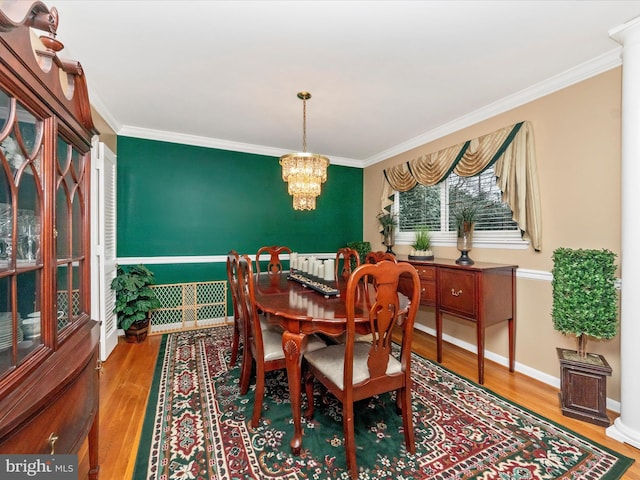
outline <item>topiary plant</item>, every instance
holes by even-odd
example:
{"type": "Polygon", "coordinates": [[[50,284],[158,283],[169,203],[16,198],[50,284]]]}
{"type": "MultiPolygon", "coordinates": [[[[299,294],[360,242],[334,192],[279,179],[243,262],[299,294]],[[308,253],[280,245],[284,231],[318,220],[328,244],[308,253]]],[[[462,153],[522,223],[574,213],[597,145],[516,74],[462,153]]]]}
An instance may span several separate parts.
{"type": "Polygon", "coordinates": [[[617,301],[617,294],[615,286],[615,268],[614,261],[617,255],[606,249],[598,250],[559,248],[553,252],[554,266],[552,271],[553,307],[552,316],[554,328],[564,334],[572,334],[577,337],[578,355],[585,357],[587,338],[608,339],[613,338],[617,333],[618,320],[617,301]]]}

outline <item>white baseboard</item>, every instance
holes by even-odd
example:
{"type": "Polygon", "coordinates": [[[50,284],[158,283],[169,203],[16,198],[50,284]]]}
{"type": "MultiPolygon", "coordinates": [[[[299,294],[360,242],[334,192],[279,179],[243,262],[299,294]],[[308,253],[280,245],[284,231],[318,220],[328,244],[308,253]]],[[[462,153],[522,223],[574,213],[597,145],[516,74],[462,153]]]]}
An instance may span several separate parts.
{"type": "MultiPolygon", "coordinates": [[[[555,388],[560,388],[560,378],[545,373],[532,368],[516,361],[515,366],[515,371],[549,385],[555,388]]],[[[476,345],[462,341],[460,339],[444,334],[443,335],[443,340],[459,347],[467,351],[477,354],[477,349],[476,345]]],[[[485,351],[485,358],[508,368],[509,363],[507,358],[490,351],[485,351]]],[[[620,414],[620,402],[607,398],[607,409],[620,414]]],[[[436,337],[436,333],[434,329],[421,324],[415,323],[415,329],[436,337]]]]}

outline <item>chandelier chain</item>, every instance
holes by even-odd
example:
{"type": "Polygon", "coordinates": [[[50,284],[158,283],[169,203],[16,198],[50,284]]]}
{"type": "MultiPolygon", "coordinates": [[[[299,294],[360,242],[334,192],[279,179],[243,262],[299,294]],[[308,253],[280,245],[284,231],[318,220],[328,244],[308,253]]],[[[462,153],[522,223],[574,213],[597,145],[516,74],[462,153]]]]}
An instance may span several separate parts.
{"type": "Polygon", "coordinates": [[[303,97],[303,152],[307,152],[306,131],[306,97],[303,97]]]}

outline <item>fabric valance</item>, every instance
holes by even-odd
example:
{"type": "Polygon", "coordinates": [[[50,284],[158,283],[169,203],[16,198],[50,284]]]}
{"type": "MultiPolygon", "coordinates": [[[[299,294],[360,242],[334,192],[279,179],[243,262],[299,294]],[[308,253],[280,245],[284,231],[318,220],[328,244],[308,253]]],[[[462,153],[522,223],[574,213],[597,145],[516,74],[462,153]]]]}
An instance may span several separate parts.
{"type": "Polygon", "coordinates": [[[428,186],[435,185],[445,179],[452,171],[460,176],[467,177],[477,175],[493,164],[498,186],[502,193],[502,200],[512,209],[513,219],[528,238],[536,251],[541,250],[541,215],[533,130],[531,122],[521,122],[494,132],[436,152],[424,155],[401,164],[390,167],[384,170],[382,205],[384,211],[392,202],[393,191],[405,192],[420,184],[428,186]]]}

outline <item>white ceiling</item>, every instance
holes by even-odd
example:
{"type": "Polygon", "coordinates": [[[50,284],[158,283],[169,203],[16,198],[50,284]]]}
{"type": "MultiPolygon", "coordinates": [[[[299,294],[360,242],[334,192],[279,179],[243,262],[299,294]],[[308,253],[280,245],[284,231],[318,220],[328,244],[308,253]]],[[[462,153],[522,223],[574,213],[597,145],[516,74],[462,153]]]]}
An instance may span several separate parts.
{"type": "Polygon", "coordinates": [[[49,0],[59,11],[58,39],[66,46],[59,56],[80,61],[86,73],[91,102],[118,134],[163,139],[278,156],[302,148],[302,102],[295,94],[304,89],[314,96],[307,103],[307,150],[329,156],[336,164],[365,166],[620,64],[620,46],[609,37],[608,31],[640,15],[640,1],[185,1],[49,0]]]}

